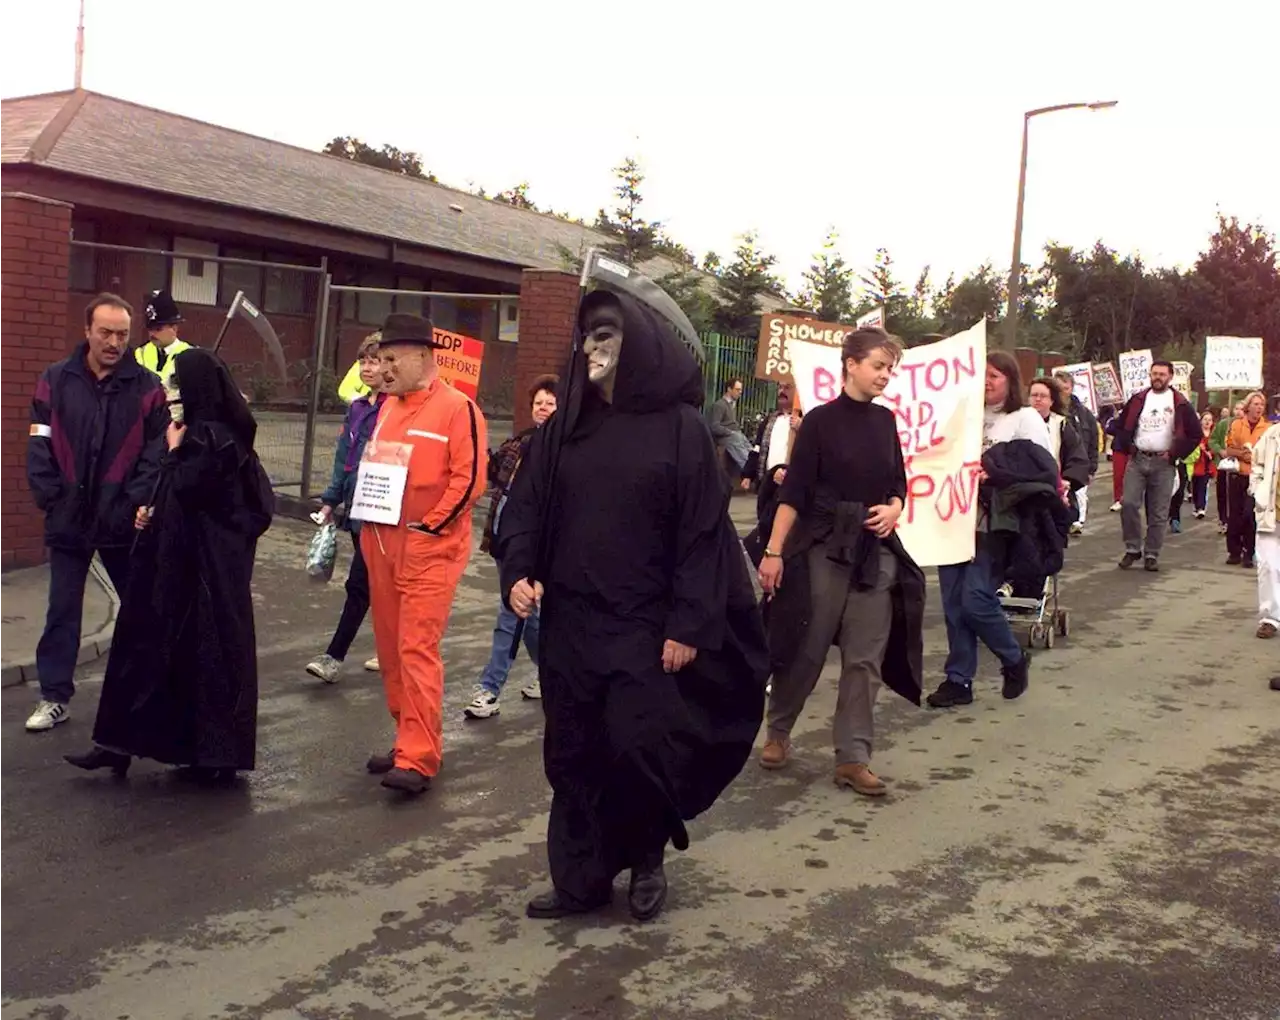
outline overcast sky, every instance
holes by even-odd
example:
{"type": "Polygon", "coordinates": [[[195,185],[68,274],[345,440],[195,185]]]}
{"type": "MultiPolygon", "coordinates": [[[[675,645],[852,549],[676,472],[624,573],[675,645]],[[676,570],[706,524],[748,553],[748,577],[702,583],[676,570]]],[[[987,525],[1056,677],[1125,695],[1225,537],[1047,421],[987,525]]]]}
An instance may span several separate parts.
{"type": "MultiPolygon", "coordinates": [[[[1033,265],[1049,239],[1086,247],[1098,239],[1154,263],[1190,265],[1214,226],[1216,208],[1280,230],[1280,76],[1276,63],[1280,2],[1228,0],[1185,7],[1133,0],[1044,5],[1019,2],[767,2],[524,3],[376,0],[326,5],[309,0],[220,0],[210,5],[156,0],[87,0],[85,88],[313,149],[342,133],[417,151],[442,182],[497,191],[527,179],[534,201],[589,218],[611,199],[611,167],[634,154],[646,171],[646,211],[693,251],[729,253],[741,231],[755,228],[794,288],[830,224],[840,230],[845,258],[868,267],[878,246],[888,247],[907,284],[929,263],[936,283],[990,259],[1004,271],[1010,259],[1022,111],[1071,101],[1120,100],[1114,111],[1058,113],[1033,120],[1023,254],[1033,265]]],[[[63,89],[72,85],[77,0],[6,1],[0,87],[5,97],[63,89]]]]}

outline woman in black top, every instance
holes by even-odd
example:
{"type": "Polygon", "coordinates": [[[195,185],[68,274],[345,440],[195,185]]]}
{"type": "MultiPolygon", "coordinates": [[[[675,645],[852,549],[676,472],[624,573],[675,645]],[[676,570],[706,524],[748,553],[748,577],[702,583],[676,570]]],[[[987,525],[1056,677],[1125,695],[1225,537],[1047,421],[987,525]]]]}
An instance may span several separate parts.
{"type": "Polygon", "coordinates": [[[836,400],[810,411],[799,430],[760,573],[760,584],[771,601],[769,624],[774,673],[761,766],[782,769],[790,758],[790,732],[819,677],[832,643],[840,646],[842,665],[833,730],[836,761],[835,782],[868,796],[884,795],[887,786],[868,768],[872,751],[874,702],[882,681],[915,704],[920,704],[924,577],[894,532],[906,498],[906,474],[894,413],[872,401],[881,395],[902,352],[897,341],[880,329],[860,329],[846,336],[842,351],[844,390],[836,400]]]}

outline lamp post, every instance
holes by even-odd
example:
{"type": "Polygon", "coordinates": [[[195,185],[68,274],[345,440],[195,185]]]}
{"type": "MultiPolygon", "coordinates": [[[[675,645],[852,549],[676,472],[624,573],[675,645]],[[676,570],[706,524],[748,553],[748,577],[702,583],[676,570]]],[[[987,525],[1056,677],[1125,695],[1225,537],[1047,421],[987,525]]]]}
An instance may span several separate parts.
{"type": "Polygon", "coordinates": [[[1065,110],[1080,109],[1099,110],[1115,107],[1119,101],[1102,101],[1061,104],[1027,111],[1024,115],[1024,120],[1012,260],[1008,285],[1008,310],[1006,326],[1008,344],[1011,350],[1016,342],[1020,289],[1021,247],[1030,119],[1037,116],[1065,110]]]}

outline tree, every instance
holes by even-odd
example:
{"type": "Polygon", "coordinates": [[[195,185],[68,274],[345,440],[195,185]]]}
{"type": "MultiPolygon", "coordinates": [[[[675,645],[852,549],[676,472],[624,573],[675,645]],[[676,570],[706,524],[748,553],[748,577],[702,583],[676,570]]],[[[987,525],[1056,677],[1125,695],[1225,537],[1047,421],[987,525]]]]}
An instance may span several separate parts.
{"type": "Polygon", "coordinates": [[[993,324],[999,319],[1005,300],[1006,283],[987,261],[957,282],[950,275],[942,288],[933,297],[932,306],[938,332],[951,335],[969,328],[983,317],[993,324]]]}
{"type": "Polygon", "coordinates": [[[822,249],[814,257],[814,261],[804,275],[805,285],[799,296],[799,303],[813,311],[820,320],[830,322],[846,322],[851,319],[853,306],[852,291],[854,273],[836,249],[838,235],[835,229],[830,228],[822,249]]]}
{"type": "Polygon", "coordinates": [[[321,151],[326,154],[397,173],[401,175],[436,182],[436,177],[424,170],[421,156],[414,152],[401,150],[387,143],[377,149],[352,136],[339,136],[330,141],[321,151]]]}
{"type": "Polygon", "coordinates": [[[716,302],[706,285],[706,278],[695,269],[681,267],[657,278],[655,282],[667,293],[686,314],[695,330],[700,333],[710,331],[715,328],[716,302]]]}
{"type": "Polygon", "coordinates": [[[522,182],[514,187],[494,195],[494,201],[501,202],[517,208],[533,211],[539,211],[537,207],[528,196],[530,186],[528,182],[522,182]]]}
{"type": "Polygon", "coordinates": [[[645,178],[635,159],[629,158],[613,171],[618,180],[614,190],[619,202],[612,216],[602,208],[598,213],[595,229],[615,239],[605,247],[611,255],[633,266],[638,266],[660,253],[661,223],[646,221],[639,212],[643,199],[639,189],[645,178]]]}
{"type": "Polygon", "coordinates": [[[721,333],[751,337],[758,335],[760,322],[759,298],[766,293],[783,290],[782,285],[772,272],[776,258],[761,251],[755,232],[749,232],[741,237],[732,262],[721,271],[717,283],[719,306],[715,314],[715,326],[721,333]]]}

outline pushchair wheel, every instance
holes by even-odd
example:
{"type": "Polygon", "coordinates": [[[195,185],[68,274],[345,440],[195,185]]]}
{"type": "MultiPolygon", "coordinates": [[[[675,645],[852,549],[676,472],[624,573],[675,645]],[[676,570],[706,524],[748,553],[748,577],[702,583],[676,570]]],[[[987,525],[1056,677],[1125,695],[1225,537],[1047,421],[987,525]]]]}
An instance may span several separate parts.
{"type": "Polygon", "coordinates": [[[1064,609],[1059,609],[1056,613],[1056,618],[1055,620],[1057,632],[1061,637],[1068,637],[1070,634],[1070,615],[1068,610],[1064,609]]]}
{"type": "Polygon", "coordinates": [[[1029,627],[1029,647],[1034,648],[1052,649],[1054,642],[1054,629],[1044,623],[1036,622],[1029,627]]]}

